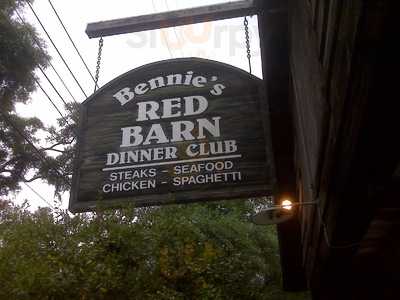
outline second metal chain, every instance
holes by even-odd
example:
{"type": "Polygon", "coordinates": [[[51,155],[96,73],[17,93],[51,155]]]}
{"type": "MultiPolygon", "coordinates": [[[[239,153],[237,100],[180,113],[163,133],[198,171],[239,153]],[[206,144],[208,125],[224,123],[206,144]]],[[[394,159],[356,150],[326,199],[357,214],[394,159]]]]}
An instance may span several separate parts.
{"type": "Polygon", "coordinates": [[[98,82],[100,69],[101,59],[103,44],[103,40],[102,36],[99,40],[99,46],[98,51],[97,62],[95,76],[95,84],[94,91],[95,93],[98,87],[98,82]]]}
{"type": "Polygon", "coordinates": [[[251,54],[250,43],[249,30],[248,25],[248,21],[247,17],[244,17],[244,22],[245,38],[246,48],[247,56],[249,67],[249,73],[252,74],[251,61],[251,54]]]}

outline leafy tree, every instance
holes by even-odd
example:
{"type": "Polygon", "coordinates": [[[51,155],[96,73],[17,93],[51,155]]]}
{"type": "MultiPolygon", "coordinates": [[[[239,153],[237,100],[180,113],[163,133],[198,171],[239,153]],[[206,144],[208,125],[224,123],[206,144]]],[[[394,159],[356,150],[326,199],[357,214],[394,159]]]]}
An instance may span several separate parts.
{"type": "Polygon", "coordinates": [[[276,236],[273,228],[256,226],[249,222],[249,217],[253,212],[253,204],[249,202],[229,202],[183,205],[176,205],[159,208],[129,209],[92,214],[81,214],[71,218],[67,212],[44,209],[31,213],[25,208],[3,203],[0,212],[0,299],[9,299],[273,299],[306,299],[306,295],[283,293],[281,287],[276,236]]]}
{"type": "Polygon", "coordinates": [[[48,156],[46,160],[46,164],[42,164],[41,168],[37,169],[36,176],[38,178],[45,179],[47,183],[55,187],[55,194],[60,197],[63,192],[70,190],[73,166],[73,160],[75,155],[76,145],[76,136],[80,105],[75,103],[71,103],[66,106],[67,113],[64,118],[58,118],[58,128],[52,126],[46,129],[48,134],[46,141],[50,146],[41,150],[56,152],[57,156],[48,156]]]}
{"type": "Polygon", "coordinates": [[[77,114],[73,113],[77,111],[77,106],[70,105],[66,108],[72,113],[65,119],[59,119],[59,129],[52,127],[47,129],[38,118],[24,118],[17,115],[15,109],[16,103],[26,103],[30,101],[29,94],[35,90],[35,69],[39,67],[45,68],[49,58],[45,50],[45,46],[38,36],[33,27],[26,23],[20,23],[14,14],[27,3],[22,0],[5,0],[0,3],[0,99],[1,103],[0,124],[0,196],[6,195],[12,191],[19,191],[19,182],[29,182],[39,179],[43,179],[55,186],[58,195],[69,188],[69,176],[71,174],[74,136],[73,132],[77,114]],[[51,145],[45,148],[40,148],[40,154],[25,140],[24,136],[37,145],[39,141],[36,135],[39,130],[45,130],[48,134],[47,142],[51,145]],[[58,153],[57,157],[47,155],[50,151],[58,153]],[[33,171],[31,177],[27,178],[28,171],[33,171]]]}
{"type": "MultiPolygon", "coordinates": [[[[16,114],[15,107],[16,103],[26,103],[30,100],[29,96],[35,89],[35,69],[39,67],[45,68],[49,58],[45,50],[45,46],[38,36],[33,27],[28,24],[20,22],[15,16],[15,12],[23,7],[27,3],[22,0],[1,0],[0,6],[0,113],[0,196],[6,195],[12,191],[20,190],[19,182],[28,182],[38,179],[43,179],[55,186],[58,194],[68,189],[69,178],[65,174],[70,174],[73,137],[70,133],[72,125],[67,125],[65,120],[59,120],[60,130],[46,128],[38,118],[23,118],[16,114]],[[23,134],[36,144],[40,141],[35,137],[39,130],[45,130],[50,132],[48,142],[52,143],[50,147],[40,149],[40,154],[24,139],[23,134]],[[56,159],[48,155],[48,151],[62,152],[56,159]],[[33,176],[27,178],[28,171],[33,171],[33,176]],[[39,44],[38,46],[34,41],[35,39],[39,44]],[[63,146],[62,151],[58,146],[63,146]]],[[[71,110],[77,107],[67,107],[71,110]]]]}

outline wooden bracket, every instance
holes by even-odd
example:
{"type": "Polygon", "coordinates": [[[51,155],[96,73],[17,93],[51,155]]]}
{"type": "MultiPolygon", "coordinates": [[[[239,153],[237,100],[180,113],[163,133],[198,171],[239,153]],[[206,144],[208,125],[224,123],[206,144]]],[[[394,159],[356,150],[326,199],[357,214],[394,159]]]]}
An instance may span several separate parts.
{"type": "Polygon", "coordinates": [[[114,35],[150,30],[176,26],[187,25],[197,23],[219,20],[257,14],[259,9],[254,0],[247,0],[191,8],[152,14],[124,18],[92,23],[87,24],[86,32],[89,38],[95,38],[114,35]]]}

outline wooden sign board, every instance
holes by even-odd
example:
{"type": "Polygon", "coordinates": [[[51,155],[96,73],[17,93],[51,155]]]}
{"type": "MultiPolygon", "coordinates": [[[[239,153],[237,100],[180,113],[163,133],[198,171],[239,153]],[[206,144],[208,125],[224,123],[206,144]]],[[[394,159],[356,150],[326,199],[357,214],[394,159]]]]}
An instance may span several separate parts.
{"type": "Polygon", "coordinates": [[[266,98],[261,80],[237,68],[217,62],[198,58],[185,58],[163,61],[143,66],[128,72],[108,83],[89,98],[82,105],[78,143],[78,152],[74,164],[73,184],[70,200],[70,210],[76,212],[92,210],[98,207],[116,207],[132,201],[136,206],[157,205],[205,200],[237,198],[271,194],[273,182],[273,172],[266,98]]]}

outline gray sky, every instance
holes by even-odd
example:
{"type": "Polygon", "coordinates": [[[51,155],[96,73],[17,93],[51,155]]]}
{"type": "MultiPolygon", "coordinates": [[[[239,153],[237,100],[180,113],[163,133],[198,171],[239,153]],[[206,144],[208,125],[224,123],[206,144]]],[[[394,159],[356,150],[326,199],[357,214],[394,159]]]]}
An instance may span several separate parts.
{"type": "MultiPolygon", "coordinates": [[[[201,57],[227,63],[248,71],[243,24],[243,17],[233,19],[204,23],[193,25],[114,36],[104,38],[104,43],[99,84],[101,86],[118,76],[134,68],[151,62],[178,57],[201,57]]],[[[199,1],[187,0],[111,0],[52,0],[53,4],[93,74],[95,69],[98,47],[98,39],[89,39],[85,33],[86,24],[92,22],[152,13],[218,3],[231,2],[207,0],[199,1]]],[[[48,0],[36,0],[33,6],[36,12],[88,96],[93,92],[94,84],[68,39],[51,8],[48,0]]],[[[26,105],[17,105],[17,112],[28,117],[35,116],[39,118],[47,125],[55,125],[59,115],[39,89],[31,95],[32,101],[26,105]]],[[[77,101],[82,102],[85,97],[71,76],[37,22],[29,8],[24,11],[25,19],[36,27],[38,32],[47,43],[49,52],[52,57],[52,63],[61,75],[77,101]]],[[[261,69],[257,23],[257,16],[252,16],[249,20],[252,56],[252,68],[255,75],[261,78],[261,69]]],[[[20,193],[10,196],[13,201],[20,203],[27,199],[32,209],[48,205],[25,186],[20,193]]],[[[38,180],[29,184],[51,204],[54,200],[54,188],[38,180]]],[[[73,100],[49,67],[46,72],[49,77],[66,101],[73,100]]],[[[59,107],[63,109],[63,103],[45,79],[37,72],[42,85],[59,107]]],[[[66,208],[68,204],[69,193],[64,193],[62,207],[66,208]]]]}

